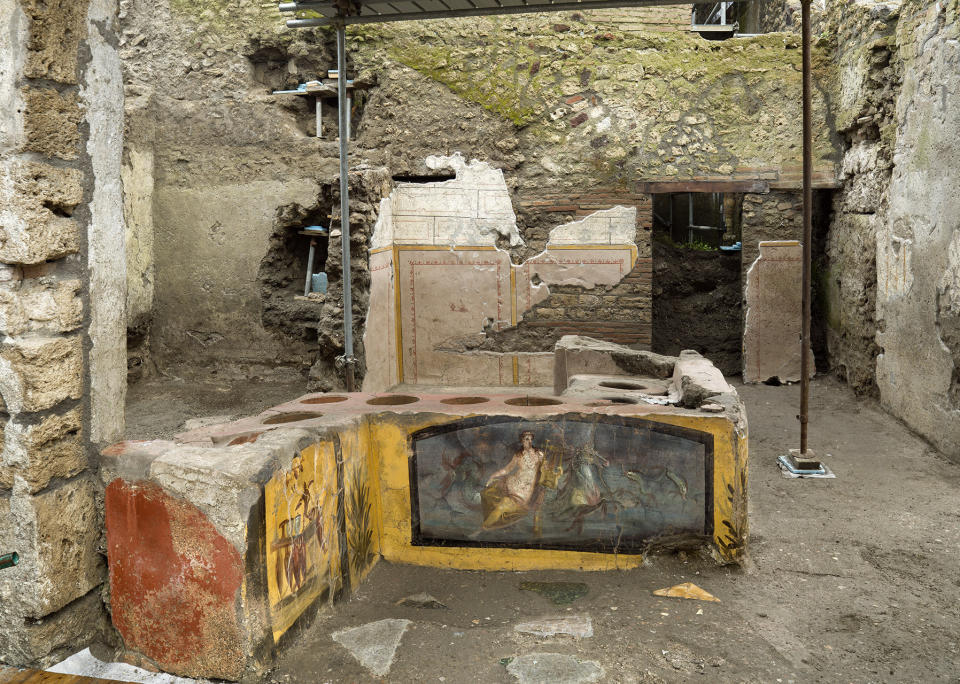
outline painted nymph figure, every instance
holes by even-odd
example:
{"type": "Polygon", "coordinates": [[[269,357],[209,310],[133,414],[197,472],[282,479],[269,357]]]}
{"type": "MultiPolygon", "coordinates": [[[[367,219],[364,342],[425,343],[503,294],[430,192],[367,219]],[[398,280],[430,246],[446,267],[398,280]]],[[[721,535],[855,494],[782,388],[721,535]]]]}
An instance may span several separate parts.
{"type": "Polygon", "coordinates": [[[558,467],[547,463],[544,452],[533,445],[534,436],[533,432],[525,431],[520,434],[521,446],[507,465],[491,475],[481,495],[483,521],[481,526],[485,530],[500,529],[514,524],[526,516],[529,512],[538,510],[543,500],[544,488],[556,488],[559,477],[558,467]]]}

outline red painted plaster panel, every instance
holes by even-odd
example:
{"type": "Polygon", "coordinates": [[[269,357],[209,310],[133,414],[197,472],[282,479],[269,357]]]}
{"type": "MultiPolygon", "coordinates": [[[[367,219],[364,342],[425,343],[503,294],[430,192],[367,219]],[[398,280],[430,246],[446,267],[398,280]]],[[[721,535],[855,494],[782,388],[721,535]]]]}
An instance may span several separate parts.
{"type": "Polygon", "coordinates": [[[157,485],[147,482],[130,483],[116,478],[106,488],[105,507],[113,621],[128,648],[145,655],[165,671],[187,676],[238,679],[244,672],[245,648],[237,608],[243,576],[243,562],[240,554],[193,505],[168,495],[157,485]]]}

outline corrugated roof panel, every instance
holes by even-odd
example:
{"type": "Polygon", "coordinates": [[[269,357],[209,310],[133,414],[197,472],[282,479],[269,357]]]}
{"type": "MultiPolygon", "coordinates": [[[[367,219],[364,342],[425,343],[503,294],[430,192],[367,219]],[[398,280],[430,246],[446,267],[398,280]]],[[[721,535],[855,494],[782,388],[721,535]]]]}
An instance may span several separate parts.
{"type": "MultiPolygon", "coordinates": [[[[586,10],[594,8],[643,7],[675,5],[706,4],[714,0],[588,0],[395,0],[391,2],[384,0],[351,0],[352,8],[341,16],[335,4],[327,0],[294,0],[280,3],[280,12],[295,12],[307,9],[320,14],[323,18],[290,19],[287,25],[292,28],[325,25],[341,20],[346,24],[445,18],[463,16],[484,16],[544,11],[575,10],[586,10]]],[[[348,0],[336,0],[341,7],[348,4],[348,0]]]]}
{"type": "Polygon", "coordinates": [[[476,5],[468,0],[447,0],[448,3],[453,10],[466,10],[471,9],[476,7],[476,5]]]}

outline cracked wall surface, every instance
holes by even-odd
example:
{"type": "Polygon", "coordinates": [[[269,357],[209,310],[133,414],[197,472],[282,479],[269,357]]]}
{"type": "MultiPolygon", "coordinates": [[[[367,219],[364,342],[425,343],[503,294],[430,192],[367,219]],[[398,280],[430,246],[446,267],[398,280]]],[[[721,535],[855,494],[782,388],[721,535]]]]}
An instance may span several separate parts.
{"type": "MultiPolygon", "coordinates": [[[[503,172],[482,161],[466,162],[460,155],[428,158],[429,168],[451,168],[457,173],[455,179],[425,184],[401,183],[382,203],[371,246],[372,292],[365,344],[370,375],[364,387],[374,392],[400,382],[431,385],[545,385],[552,379],[552,345],[560,331],[545,330],[534,342],[523,342],[516,330],[529,318],[555,318],[572,325],[578,318],[579,296],[555,294],[554,289],[577,292],[596,300],[583,315],[602,338],[607,324],[596,311],[601,305],[598,289],[618,286],[637,264],[637,213],[635,207],[614,207],[553,228],[543,252],[516,264],[507,249],[522,244],[503,172]],[[549,306],[564,306],[564,311],[551,310],[549,306]]],[[[634,317],[649,311],[649,292],[646,298],[620,302],[634,317]]]]}
{"type": "Polygon", "coordinates": [[[883,405],[947,454],[956,454],[960,445],[960,408],[957,404],[956,288],[955,284],[958,186],[957,105],[960,94],[957,2],[841,2],[830,6],[824,18],[825,33],[836,36],[839,92],[836,114],[837,130],[845,141],[841,169],[842,189],[836,195],[823,259],[815,273],[825,320],[830,366],[857,391],[877,395],[883,405]]]}
{"type": "Polygon", "coordinates": [[[877,359],[877,379],[882,403],[948,454],[960,454],[960,406],[957,402],[960,354],[957,335],[959,305],[956,276],[960,267],[960,171],[957,164],[960,149],[956,131],[960,129],[960,1],[930,3],[906,2],[901,7],[896,36],[902,67],[902,84],[896,103],[896,124],[887,219],[877,232],[877,341],[882,350],[877,359]]]}

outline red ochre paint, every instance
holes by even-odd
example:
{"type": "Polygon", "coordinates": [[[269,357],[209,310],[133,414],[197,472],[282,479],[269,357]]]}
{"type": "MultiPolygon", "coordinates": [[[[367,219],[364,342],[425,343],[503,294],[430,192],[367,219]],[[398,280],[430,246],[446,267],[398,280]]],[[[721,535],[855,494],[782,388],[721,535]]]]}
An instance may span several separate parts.
{"type": "Polygon", "coordinates": [[[141,653],[167,671],[183,675],[237,679],[242,675],[245,660],[242,635],[237,614],[237,602],[243,575],[242,556],[195,506],[167,495],[158,485],[147,482],[130,483],[116,478],[106,488],[105,509],[113,620],[128,649],[141,653]]]}

